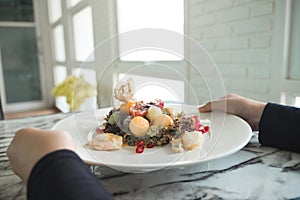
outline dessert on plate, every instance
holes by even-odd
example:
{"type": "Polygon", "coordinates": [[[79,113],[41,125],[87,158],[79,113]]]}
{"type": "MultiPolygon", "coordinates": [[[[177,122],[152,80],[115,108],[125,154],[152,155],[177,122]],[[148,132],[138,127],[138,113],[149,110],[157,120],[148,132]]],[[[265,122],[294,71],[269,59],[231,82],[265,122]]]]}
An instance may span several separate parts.
{"type": "Polygon", "coordinates": [[[126,83],[121,85],[114,90],[115,98],[121,102],[120,106],[113,108],[110,111],[104,119],[104,123],[100,126],[95,128],[94,133],[95,137],[86,144],[85,146],[92,149],[105,151],[121,149],[124,145],[135,147],[136,153],[142,153],[147,148],[151,148],[169,144],[171,144],[171,148],[173,152],[178,153],[195,149],[202,146],[204,141],[204,136],[209,130],[209,126],[201,123],[198,115],[187,115],[183,112],[175,113],[172,107],[166,106],[162,100],[156,99],[150,102],[138,101],[133,100],[132,80],[128,80],[126,83]]]}

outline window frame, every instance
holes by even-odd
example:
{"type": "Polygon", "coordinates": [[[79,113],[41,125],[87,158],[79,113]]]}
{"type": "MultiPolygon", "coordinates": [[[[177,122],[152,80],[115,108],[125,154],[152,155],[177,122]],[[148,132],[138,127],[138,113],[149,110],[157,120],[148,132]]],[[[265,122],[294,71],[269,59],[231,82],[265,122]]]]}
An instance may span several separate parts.
{"type": "Polygon", "coordinates": [[[273,66],[271,69],[272,76],[270,86],[271,84],[271,95],[270,100],[273,101],[288,105],[294,105],[297,96],[300,96],[300,88],[299,90],[300,80],[292,80],[288,78],[289,67],[290,59],[291,37],[292,9],[292,0],[286,0],[284,1],[277,1],[275,13],[274,36],[274,42],[273,55],[274,55],[272,60],[273,66]]]}

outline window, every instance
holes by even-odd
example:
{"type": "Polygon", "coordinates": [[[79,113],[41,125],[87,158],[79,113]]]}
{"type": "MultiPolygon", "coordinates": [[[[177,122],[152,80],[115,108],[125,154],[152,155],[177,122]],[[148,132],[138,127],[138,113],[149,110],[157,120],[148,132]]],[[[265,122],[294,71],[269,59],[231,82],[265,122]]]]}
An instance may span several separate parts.
{"type": "Polygon", "coordinates": [[[61,0],[50,0],[46,1],[48,2],[48,7],[49,19],[50,23],[53,23],[57,21],[62,15],[62,11],[61,0]]]}
{"type": "Polygon", "coordinates": [[[58,26],[54,28],[53,33],[54,45],[55,53],[54,51],[56,61],[64,62],[66,60],[65,55],[65,41],[64,36],[63,27],[62,25],[58,25],[58,26]]]}
{"type": "Polygon", "coordinates": [[[44,93],[45,89],[44,87],[45,80],[40,76],[45,73],[43,63],[39,60],[43,60],[43,56],[41,54],[42,45],[40,40],[37,40],[37,34],[40,30],[38,26],[37,19],[35,15],[35,6],[34,0],[29,0],[25,1],[0,1],[0,58],[0,74],[1,94],[3,102],[3,108],[6,112],[27,111],[25,110],[35,109],[48,106],[44,93]]]}
{"type": "MultiPolygon", "coordinates": [[[[111,98],[108,92],[113,91],[114,84],[117,83],[112,79],[122,74],[131,73],[141,78],[159,78],[159,82],[167,82],[177,84],[178,88],[164,88],[164,95],[169,91],[169,100],[180,101],[184,101],[186,93],[186,86],[179,75],[186,76],[187,71],[186,68],[187,64],[180,58],[166,51],[154,49],[142,49],[145,51],[136,51],[121,57],[121,60],[117,59],[118,55],[118,42],[121,49],[123,44],[121,40],[114,42],[106,49],[104,53],[99,53],[99,49],[94,51],[95,46],[99,47],[102,42],[108,40],[113,36],[133,29],[148,28],[161,28],[173,31],[182,35],[182,39],[176,45],[176,49],[182,49],[183,56],[184,10],[184,0],[166,0],[162,1],[156,0],[140,0],[120,1],[116,0],[110,1],[70,0],[48,0],[48,12],[50,20],[48,23],[51,39],[51,51],[52,55],[50,64],[54,69],[54,75],[55,84],[58,84],[67,75],[82,74],[86,80],[93,85],[97,85],[98,95],[97,103],[99,107],[111,106],[111,98]],[[173,61],[167,63],[168,67],[163,68],[155,62],[151,62],[153,66],[136,67],[134,71],[132,64],[139,65],[139,62],[122,62],[125,61],[154,61],[173,61]],[[105,72],[105,77],[102,73],[103,57],[113,59],[105,72]],[[169,68],[174,67],[178,73],[175,77],[171,75],[169,68]],[[59,10],[55,15],[52,10],[59,10]]],[[[137,92],[142,98],[144,89],[137,92]]],[[[95,99],[90,99],[90,102],[94,102],[95,99]]],[[[154,87],[157,89],[157,83],[154,87]]],[[[60,102],[64,102],[63,98],[60,102]]],[[[90,105],[94,103],[87,103],[90,105]]]]}
{"type": "MultiPolygon", "coordinates": [[[[53,43],[51,44],[53,55],[52,57],[54,85],[58,85],[69,75],[78,76],[83,75],[84,79],[96,87],[96,73],[94,69],[86,69],[92,67],[95,61],[94,48],[94,38],[93,15],[93,6],[87,0],[70,0],[66,1],[62,0],[48,0],[49,29],[53,31],[50,32],[53,38],[53,43]],[[88,62],[89,64],[83,63],[88,62]]],[[[69,112],[69,106],[66,101],[66,97],[59,97],[55,99],[55,103],[58,108],[64,112],[69,112]]],[[[96,97],[91,97],[82,105],[81,109],[91,109],[91,107],[96,107],[96,97]]]]}
{"type": "Polygon", "coordinates": [[[0,0],[0,21],[4,21],[9,22],[13,21],[16,22],[16,21],[23,22],[30,22],[34,21],[34,18],[33,5],[31,0],[23,1],[11,1],[5,0],[7,1],[2,0],[1,2],[0,0]]]}
{"type": "MultiPolygon", "coordinates": [[[[149,45],[144,47],[134,47],[137,49],[130,49],[132,44],[127,37],[119,37],[118,46],[119,44],[119,59],[115,76],[119,80],[123,81],[129,78],[133,78],[136,91],[135,98],[139,100],[150,101],[156,98],[166,101],[179,102],[184,102],[186,99],[186,84],[179,75],[186,76],[187,70],[187,64],[184,60],[184,0],[132,0],[128,1],[116,0],[117,14],[117,34],[129,36],[135,35],[134,30],[149,29],[160,29],[174,32],[178,35],[175,46],[177,55],[173,54],[172,49],[165,49],[155,46],[156,37],[154,37],[150,40],[146,36],[145,41],[150,41],[154,41],[153,47],[149,45]],[[131,33],[126,35],[126,31],[131,33]]],[[[159,32],[154,33],[159,35],[159,32]]],[[[142,31],[141,34],[146,33],[142,31]]]]}
{"type": "Polygon", "coordinates": [[[279,56],[277,56],[283,60],[280,60],[278,69],[280,76],[278,76],[282,81],[278,85],[278,80],[275,80],[278,87],[274,87],[281,95],[281,103],[285,104],[300,107],[299,103],[300,91],[299,87],[300,83],[300,59],[299,55],[300,47],[300,41],[298,36],[300,32],[300,16],[299,12],[300,6],[300,1],[296,0],[288,0],[286,1],[279,1],[278,4],[279,4],[278,8],[282,8],[279,13],[281,17],[279,21],[281,26],[278,26],[282,32],[282,39],[277,41],[279,42],[284,41],[282,49],[278,48],[276,49],[282,53],[282,58],[279,56]]]}
{"type": "MultiPolygon", "coordinates": [[[[137,29],[149,28],[153,28],[166,29],[174,31],[183,35],[184,33],[184,0],[163,0],[165,1],[157,0],[133,0],[127,1],[121,0],[117,0],[118,28],[118,32],[119,34],[137,29]]],[[[129,53],[125,55],[121,55],[120,60],[127,61],[171,61],[182,60],[182,57],[177,56],[165,51],[156,49],[140,49],[129,53]]],[[[182,51],[182,56],[184,51],[184,41],[183,36],[177,45],[181,47],[182,51]]],[[[119,41],[120,53],[124,49],[125,41],[119,41]]]]}
{"type": "Polygon", "coordinates": [[[68,7],[70,8],[77,5],[81,0],[68,0],[68,7]]]}
{"type": "Polygon", "coordinates": [[[93,25],[92,12],[92,11],[91,7],[87,7],[82,10],[74,15],[73,18],[73,28],[75,51],[75,57],[76,61],[93,61],[94,59],[94,51],[93,53],[94,47],[93,25]]]}
{"type": "Polygon", "coordinates": [[[293,1],[292,2],[292,8],[290,29],[290,41],[291,39],[290,46],[290,55],[288,67],[288,71],[287,78],[289,79],[296,80],[300,80],[300,59],[299,55],[300,49],[300,40],[299,36],[300,30],[300,11],[299,13],[300,7],[300,1],[296,0],[295,0],[293,1]]]}
{"type": "Polygon", "coordinates": [[[34,28],[4,27],[0,29],[0,39],[3,67],[4,83],[6,87],[5,93],[6,95],[6,103],[14,103],[19,102],[41,100],[41,96],[39,70],[35,32],[34,28]]]}

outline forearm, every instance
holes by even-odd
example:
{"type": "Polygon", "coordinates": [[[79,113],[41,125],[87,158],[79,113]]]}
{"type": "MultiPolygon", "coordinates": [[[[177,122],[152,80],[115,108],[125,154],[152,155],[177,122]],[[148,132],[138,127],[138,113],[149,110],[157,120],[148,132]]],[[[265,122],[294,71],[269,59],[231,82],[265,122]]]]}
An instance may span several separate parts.
{"type": "Polygon", "coordinates": [[[261,144],[265,145],[293,151],[300,152],[300,109],[293,107],[280,105],[278,104],[268,103],[265,108],[262,115],[259,125],[259,140],[261,144]]]}
{"type": "Polygon", "coordinates": [[[74,152],[67,150],[62,150],[53,152],[43,157],[34,167],[30,175],[27,186],[28,186],[27,194],[29,200],[42,199],[46,200],[49,199],[96,199],[112,199],[112,196],[104,189],[100,183],[78,156],[74,152]]]}

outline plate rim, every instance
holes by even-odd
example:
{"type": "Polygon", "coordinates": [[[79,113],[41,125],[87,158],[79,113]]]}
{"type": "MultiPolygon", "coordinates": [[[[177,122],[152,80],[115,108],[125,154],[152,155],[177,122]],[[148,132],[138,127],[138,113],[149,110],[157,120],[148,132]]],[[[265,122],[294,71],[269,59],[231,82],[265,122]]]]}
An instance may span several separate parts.
{"type": "MultiPolygon", "coordinates": [[[[126,163],[108,164],[102,163],[94,159],[90,159],[84,158],[83,153],[77,150],[80,148],[76,148],[76,152],[79,156],[86,164],[98,166],[106,166],[120,170],[119,168],[123,169],[130,170],[130,172],[136,171],[140,172],[147,171],[155,169],[168,168],[173,168],[180,167],[189,166],[202,163],[221,158],[226,157],[235,153],[240,150],[248,144],[252,136],[252,130],[250,126],[246,121],[239,117],[235,115],[224,113],[226,118],[232,118],[239,121],[239,123],[243,123],[243,125],[247,128],[245,138],[238,146],[229,150],[224,153],[211,156],[207,155],[204,159],[198,159],[179,161],[172,162],[168,164],[164,163],[161,164],[159,163],[139,165],[136,163],[130,164],[126,163]]],[[[54,124],[51,128],[53,130],[62,130],[57,128],[64,122],[73,118],[77,115],[81,115],[85,112],[80,112],[66,117],[60,120],[54,124]]],[[[111,106],[106,108],[101,108],[94,111],[95,112],[99,112],[111,109],[111,106]]],[[[220,139],[219,137],[217,142],[216,140],[215,146],[219,145],[220,139]]],[[[91,150],[85,147],[84,147],[86,151],[94,151],[96,150],[91,150]]],[[[70,133],[74,139],[74,134],[70,133]]],[[[90,158],[94,158],[91,155],[90,158]]],[[[204,114],[203,112],[199,114],[204,114]]],[[[210,113],[216,113],[212,112],[210,113]]],[[[186,105],[189,106],[191,105],[186,105]]]]}

